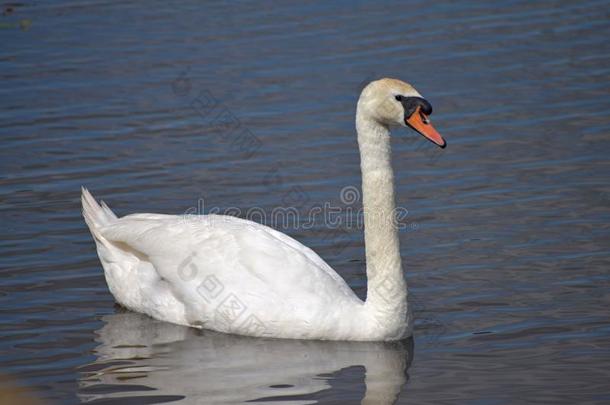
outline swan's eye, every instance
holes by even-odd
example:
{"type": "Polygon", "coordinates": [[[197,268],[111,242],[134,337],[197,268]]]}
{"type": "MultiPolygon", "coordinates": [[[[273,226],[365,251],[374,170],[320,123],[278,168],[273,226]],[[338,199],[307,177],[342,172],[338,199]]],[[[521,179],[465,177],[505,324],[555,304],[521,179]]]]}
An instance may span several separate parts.
{"type": "Polygon", "coordinates": [[[397,101],[401,102],[403,98],[401,95],[396,95],[395,97],[396,101],[397,101]]]}

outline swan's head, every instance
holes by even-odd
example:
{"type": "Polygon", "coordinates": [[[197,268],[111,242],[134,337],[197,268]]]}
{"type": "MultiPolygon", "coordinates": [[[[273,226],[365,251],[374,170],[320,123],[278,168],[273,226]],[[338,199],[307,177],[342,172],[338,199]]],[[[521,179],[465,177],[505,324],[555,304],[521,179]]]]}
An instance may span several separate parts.
{"type": "Polygon", "coordinates": [[[446,142],[430,123],[429,117],[432,112],[432,106],[409,84],[396,79],[383,78],[370,83],[363,89],[358,104],[358,112],[367,118],[375,121],[382,125],[390,127],[397,126],[410,127],[434,143],[442,148],[446,148],[446,142]]]}

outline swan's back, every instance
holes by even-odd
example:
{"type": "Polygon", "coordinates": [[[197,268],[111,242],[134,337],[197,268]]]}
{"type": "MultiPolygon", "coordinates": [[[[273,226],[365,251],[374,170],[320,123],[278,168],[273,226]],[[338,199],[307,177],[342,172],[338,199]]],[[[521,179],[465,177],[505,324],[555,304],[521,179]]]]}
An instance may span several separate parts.
{"type": "Polygon", "coordinates": [[[358,326],[353,323],[355,311],[361,311],[363,305],[343,279],[314,252],[292,238],[266,226],[234,217],[214,215],[196,216],[176,216],[152,214],[138,214],[117,218],[105,204],[98,205],[87,191],[83,189],[83,213],[95,240],[110,290],[119,303],[133,310],[145,313],[162,320],[220,331],[247,335],[298,338],[340,339],[344,334],[353,335],[358,326]]]}

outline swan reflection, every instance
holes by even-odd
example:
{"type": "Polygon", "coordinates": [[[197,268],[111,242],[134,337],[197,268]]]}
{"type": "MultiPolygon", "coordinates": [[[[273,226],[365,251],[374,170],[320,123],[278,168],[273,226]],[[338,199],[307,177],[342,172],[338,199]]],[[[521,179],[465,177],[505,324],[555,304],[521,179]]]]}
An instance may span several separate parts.
{"type": "Polygon", "coordinates": [[[158,321],[137,313],[124,312],[103,316],[104,325],[97,333],[96,361],[81,368],[79,398],[84,401],[101,400],[120,403],[138,396],[138,403],[156,403],[180,400],[180,404],[230,404],[254,401],[258,403],[307,404],[325,402],[333,398],[339,403],[351,403],[360,400],[365,404],[393,404],[407,380],[406,372],[412,359],[413,343],[411,339],[394,343],[312,341],[251,338],[198,330],[158,321]],[[362,371],[354,366],[364,366],[364,386],[356,388],[353,383],[346,391],[341,382],[343,374],[352,379],[355,374],[361,377],[362,371]]]}

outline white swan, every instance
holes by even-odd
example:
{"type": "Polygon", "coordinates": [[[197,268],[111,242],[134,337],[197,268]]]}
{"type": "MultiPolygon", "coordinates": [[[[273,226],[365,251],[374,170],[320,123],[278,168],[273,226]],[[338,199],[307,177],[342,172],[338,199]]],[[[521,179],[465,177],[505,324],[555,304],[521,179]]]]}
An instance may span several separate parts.
{"type": "Polygon", "coordinates": [[[395,208],[389,127],[410,126],[439,146],[445,147],[445,142],[428,121],[431,105],[410,85],[395,79],[381,79],[371,83],[363,89],[357,105],[356,125],[360,150],[368,285],[366,302],[361,301],[340,276],[313,251],[290,237],[266,226],[234,217],[211,215],[186,217],[155,214],[135,214],[117,218],[104,203],[100,206],[85,188],[82,192],[83,215],[94,238],[109,288],[118,303],[130,309],[165,321],[234,334],[301,339],[379,341],[398,340],[411,335],[413,324],[401,262],[398,233],[394,223],[395,208]]]}

